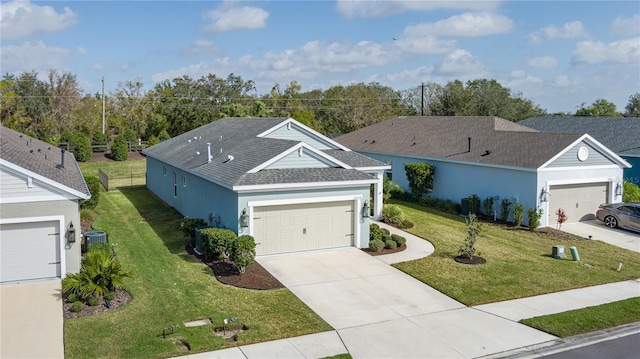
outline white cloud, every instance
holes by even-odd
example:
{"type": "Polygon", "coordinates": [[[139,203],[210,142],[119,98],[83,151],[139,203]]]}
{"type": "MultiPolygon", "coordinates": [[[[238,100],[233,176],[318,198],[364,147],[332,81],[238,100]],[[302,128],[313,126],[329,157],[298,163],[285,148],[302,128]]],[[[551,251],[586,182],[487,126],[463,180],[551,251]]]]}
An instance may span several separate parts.
{"type": "Polygon", "coordinates": [[[610,26],[609,31],[614,34],[629,35],[633,35],[640,34],[640,13],[628,18],[620,16],[615,19],[610,26]]]}
{"type": "Polygon", "coordinates": [[[455,49],[456,44],[456,40],[440,40],[435,37],[436,36],[427,35],[423,36],[404,36],[394,42],[394,45],[403,51],[414,53],[430,55],[435,54],[445,54],[449,53],[455,49]]]}
{"type": "Polygon", "coordinates": [[[74,25],[77,21],[76,15],[70,8],[65,7],[63,13],[57,13],[53,7],[49,6],[42,6],[33,4],[28,1],[15,1],[4,3],[0,7],[1,16],[0,27],[0,33],[3,41],[24,38],[34,35],[48,34],[66,29],[74,25]]]}
{"type": "Polygon", "coordinates": [[[571,87],[573,84],[572,80],[566,75],[557,75],[554,81],[554,85],[558,87],[571,87]]]}
{"type": "Polygon", "coordinates": [[[216,47],[214,43],[209,40],[200,39],[195,41],[182,51],[185,53],[190,54],[218,55],[222,53],[222,51],[216,47]]]}
{"type": "Polygon", "coordinates": [[[100,63],[95,63],[91,68],[92,70],[96,70],[99,71],[104,69],[104,66],[100,63]]]}
{"type": "Polygon", "coordinates": [[[550,56],[544,56],[540,57],[535,57],[528,60],[527,65],[530,67],[544,69],[556,68],[558,61],[555,57],[550,56]]]}
{"type": "Polygon", "coordinates": [[[464,37],[476,37],[510,32],[513,27],[513,21],[502,15],[484,12],[478,13],[467,12],[459,15],[452,16],[446,19],[435,22],[409,26],[404,30],[404,34],[410,36],[428,35],[439,36],[464,37]]]}
{"type": "Polygon", "coordinates": [[[572,63],[579,64],[595,64],[608,63],[631,64],[638,64],[640,61],[640,37],[629,39],[611,42],[606,44],[598,41],[584,41],[578,42],[572,56],[572,63]]]}
{"type": "Polygon", "coordinates": [[[356,17],[379,18],[410,11],[424,11],[442,9],[458,9],[482,11],[483,10],[492,10],[498,7],[501,1],[455,1],[393,0],[338,0],[336,7],[337,12],[344,17],[356,17]]]}
{"type": "Polygon", "coordinates": [[[474,57],[469,51],[461,49],[456,49],[444,58],[438,69],[439,73],[456,76],[459,75],[466,75],[470,74],[479,75],[485,72],[484,66],[480,60],[474,57]]]}
{"type": "Polygon", "coordinates": [[[528,35],[532,41],[537,42],[544,40],[551,40],[570,39],[588,36],[588,32],[580,20],[566,23],[561,27],[553,25],[548,26],[528,35]]]}
{"type": "Polygon", "coordinates": [[[434,70],[434,66],[430,65],[431,66],[421,66],[417,68],[388,74],[385,77],[388,81],[396,83],[410,83],[420,81],[417,79],[424,79],[428,77],[434,70]]]}
{"type": "Polygon", "coordinates": [[[260,8],[247,6],[239,7],[234,7],[231,2],[225,2],[221,7],[215,10],[209,11],[204,14],[204,18],[212,20],[211,24],[205,26],[205,31],[213,33],[219,33],[228,32],[245,29],[254,29],[266,27],[266,21],[270,13],[260,8]]]}
{"type": "Polygon", "coordinates": [[[2,64],[2,71],[6,73],[19,73],[33,70],[40,73],[46,72],[50,69],[66,69],[74,54],[70,50],[62,48],[50,47],[46,46],[41,40],[36,42],[27,42],[23,44],[6,46],[0,48],[0,61],[2,64]]]}

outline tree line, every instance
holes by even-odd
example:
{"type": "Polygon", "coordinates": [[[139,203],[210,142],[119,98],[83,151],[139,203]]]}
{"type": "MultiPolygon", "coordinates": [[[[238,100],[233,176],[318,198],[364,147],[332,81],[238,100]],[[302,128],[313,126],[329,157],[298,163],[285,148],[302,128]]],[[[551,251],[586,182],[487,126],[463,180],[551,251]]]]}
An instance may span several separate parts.
{"type": "MultiPolygon", "coordinates": [[[[0,83],[0,120],[3,125],[53,144],[61,142],[81,143],[85,148],[87,142],[114,142],[119,135],[120,142],[142,140],[154,144],[224,117],[292,117],[323,134],[346,133],[395,116],[497,116],[516,122],[529,117],[544,115],[547,111],[520,93],[514,93],[493,79],[479,79],[463,82],[457,80],[441,85],[432,81],[409,89],[399,91],[375,82],[333,86],[325,90],[316,89],[304,92],[296,80],[283,87],[276,82],[269,93],[258,95],[253,80],[245,80],[231,72],[225,79],[212,74],[195,79],[187,75],[158,83],[146,91],[140,79],[122,82],[104,98],[104,134],[103,129],[103,94],[85,94],[73,73],[50,70],[46,75],[46,80],[40,80],[35,71],[16,74],[4,74],[0,83]]],[[[640,93],[631,96],[625,113],[618,113],[614,104],[600,98],[590,106],[583,104],[575,114],[594,116],[640,116],[640,93]]]]}

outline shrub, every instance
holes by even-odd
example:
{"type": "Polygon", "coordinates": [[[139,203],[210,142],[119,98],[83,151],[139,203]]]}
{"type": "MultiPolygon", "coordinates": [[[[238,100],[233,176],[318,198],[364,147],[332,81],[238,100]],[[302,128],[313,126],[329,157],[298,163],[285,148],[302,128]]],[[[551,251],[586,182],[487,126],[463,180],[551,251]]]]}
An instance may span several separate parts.
{"type": "Polygon", "coordinates": [[[623,185],[623,202],[640,202],[640,187],[637,185],[633,183],[626,181],[625,181],[623,185]]]}
{"type": "Polygon", "coordinates": [[[111,147],[111,158],[116,161],[126,161],[128,157],[128,153],[129,149],[126,139],[124,135],[117,135],[111,147]]]}
{"type": "Polygon", "coordinates": [[[77,161],[84,162],[90,159],[92,154],[92,150],[91,141],[88,137],[81,133],[77,133],[72,136],[72,141],[75,149],[74,151],[74,155],[77,161]]]}
{"type": "Polygon", "coordinates": [[[501,221],[505,223],[508,221],[508,218],[511,211],[511,207],[512,203],[509,199],[505,198],[504,197],[501,201],[500,216],[501,221]]]}
{"type": "Polygon", "coordinates": [[[406,222],[405,215],[402,209],[398,205],[390,204],[384,204],[382,211],[382,220],[386,223],[394,224],[400,226],[404,225],[406,222]]]}
{"type": "Polygon", "coordinates": [[[230,244],[238,238],[235,232],[228,229],[214,228],[208,228],[200,231],[200,235],[202,242],[202,248],[206,254],[217,256],[220,258],[226,254],[230,244]]]}
{"type": "Polygon", "coordinates": [[[472,259],[476,251],[475,246],[476,241],[479,234],[480,234],[482,225],[476,220],[478,218],[471,212],[465,220],[466,227],[465,228],[466,235],[464,240],[459,250],[459,255],[472,259]]]}
{"type": "Polygon", "coordinates": [[[543,211],[541,207],[537,210],[537,212],[535,208],[529,208],[527,212],[528,212],[528,226],[530,230],[533,230],[540,226],[540,219],[542,216],[543,211]]]}
{"type": "Polygon", "coordinates": [[[161,142],[170,139],[171,137],[165,129],[163,129],[158,135],[158,140],[161,142]]]}
{"type": "Polygon", "coordinates": [[[396,183],[391,180],[388,177],[384,177],[383,182],[383,200],[385,204],[389,199],[393,198],[400,199],[404,198],[405,194],[405,190],[396,183]]]}
{"type": "Polygon", "coordinates": [[[108,292],[112,292],[122,287],[125,279],[131,277],[132,273],[124,268],[120,263],[112,257],[110,253],[106,253],[102,251],[96,251],[87,253],[81,263],[81,269],[79,273],[70,273],[62,281],[62,291],[66,294],[75,294],[81,299],[86,300],[90,297],[97,296],[102,296],[108,292]]]}
{"type": "Polygon", "coordinates": [[[453,214],[457,214],[461,211],[460,204],[451,200],[447,199],[443,199],[432,197],[424,197],[419,203],[424,206],[436,209],[445,212],[453,214]]]}
{"type": "Polygon", "coordinates": [[[389,249],[393,249],[397,248],[397,244],[394,240],[390,239],[389,239],[385,241],[385,248],[389,249]]]}
{"type": "Polygon", "coordinates": [[[473,194],[469,196],[469,212],[475,215],[479,214],[480,206],[480,199],[478,195],[477,194],[473,194]]]}
{"type": "Polygon", "coordinates": [[[98,298],[94,296],[90,296],[87,300],[87,304],[90,306],[97,306],[99,302],[98,298]]]}
{"type": "Polygon", "coordinates": [[[400,247],[406,244],[406,238],[400,235],[394,234],[391,237],[392,240],[396,242],[397,246],[400,247]]]}
{"type": "Polygon", "coordinates": [[[566,222],[568,220],[568,216],[567,216],[565,211],[561,208],[558,208],[555,213],[557,217],[557,228],[560,229],[562,224],[566,222]]]}
{"type": "Polygon", "coordinates": [[[492,218],[494,214],[494,202],[495,200],[493,196],[490,196],[484,199],[483,205],[484,215],[488,218],[492,218]]]}
{"type": "Polygon", "coordinates": [[[249,235],[241,235],[235,240],[231,243],[229,250],[229,254],[230,258],[236,265],[241,275],[245,273],[245,269],[252,264],[254,259],[256,255],[255,249],[256,245],[253,237],[249,235]]]}
{"type": "Polygon", "coordinates": [[[371,240],[369,243],[369,248],[374,251],[377,252],[378,252],[384,248],[385,244],[381,239],[374,239],[376,240],[371,240]]]}
{"type": "Polygon", "coordinates": [[[74,301],[71,306],[70,310],[75,313],[82,311],[83,307],[83,303],[79,301],[74,301]]]}
{"type": "Polygon", "coordinates": [[[411,193],[418,201],[421,199],[431,191],[433,187],[433,181],[435,168],[432,164],[420,163],[407,163],[405,166],[405,171],[411,193]]]}
{"type": "Polygon", "coordinates": [[[196,236],[195,230],[196,228],[208,225],[208,224],[204,219],[200,218],[185,218],[180,224],[180,226],[184,234],[188,236],[193,240],[195,239],[195,234],[196,236]]]}
{"type": "Polygon", "coordinates": [[[373,240],[377,239],[381,240],[383,236],[383,233],[382,228],[378,227],[380,226],[374,223],[371,223],[370,226],[370,232],[369,237],[370,241],[373,240]]]}
{"type": "Polygon", "coordinates": [[[77,302],[79,298],[78,297],[75,293],[72,293],[67,296],[67,301],[71,303],[73,303],[77,302]]]}
{"type": "Polygon", "coordinates": [[[104,295],[104,299],[111,301],[115,299],[115,293],[113,292],[109,292],[104,295]]]}
{"type": "Polygon", "coordinates": [[[88,251],[89,253],[94,252],[101,251],[111,255],[111,248],[110,244],[106,243],[94,243],[89,246],[88,251]]]}
{"type": "Polygon", "coordinates": [[[516,226],[520,226],[524,219],[524,211],[525,207],[523,203],[515,203],[513,212],[515,213],[513,214],[514,220],[514,225],[516,226]]]}
{"type": "Polygon", "coordinates": [[[84,178],[84,179],[90,192],[91,196],[88,200],[81,200],[81,208],[86,209],[94,209],[98,204],[100,196],[100,188],[101,184],[99,178],[95,176],[88,176],[84,178]]]}

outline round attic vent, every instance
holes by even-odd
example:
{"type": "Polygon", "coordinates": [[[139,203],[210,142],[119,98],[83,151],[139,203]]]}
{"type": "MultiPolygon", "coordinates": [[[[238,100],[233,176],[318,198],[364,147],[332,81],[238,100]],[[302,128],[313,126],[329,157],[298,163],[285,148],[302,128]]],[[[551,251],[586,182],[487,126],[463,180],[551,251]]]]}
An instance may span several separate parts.
{"type": "Polygon", "coordinates": [[[589,155],[589,151],[587,147],[586,147],[583,146],[578,149],[577,156],[578,160],[582,162],[587,160],[589,155]]]}

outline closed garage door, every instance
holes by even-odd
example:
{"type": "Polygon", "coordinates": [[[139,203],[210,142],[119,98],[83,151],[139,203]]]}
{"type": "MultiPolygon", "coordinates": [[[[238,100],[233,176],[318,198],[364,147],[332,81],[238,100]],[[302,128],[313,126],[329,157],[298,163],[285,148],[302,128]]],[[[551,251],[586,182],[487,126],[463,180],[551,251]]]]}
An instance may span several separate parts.
{"type": "Polygon", "coordinates": [[[59,226],[57,220],[48,222],[37,222],[4,224],[0,225],[0,282],[16,281],[56,277],[60,277],[60,247],[59,226]]]}
{"type": "Polygon", "coordinates": [[[340,247],[353,245],[354,235],[354,214],[353,201],[311,203],[299,204],[255,207],[253,216],[254,236],[257,245],[256,250],[257,255],[261,255],[340,247]]]}
{"type": "Polygon", "coordinates": [[[577,222],[583,220],[595,219],[595,214],[600,204],[608,202],[608,183],[605,182],[601,183],[594,183],[576,184],[552,186],[550,188],[549,211],[548,215],[550,224],[557,224],[556,212],[558,208],[562,208],[568,216],[567,222],[577,222]]]}

